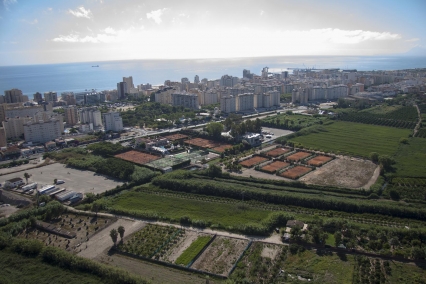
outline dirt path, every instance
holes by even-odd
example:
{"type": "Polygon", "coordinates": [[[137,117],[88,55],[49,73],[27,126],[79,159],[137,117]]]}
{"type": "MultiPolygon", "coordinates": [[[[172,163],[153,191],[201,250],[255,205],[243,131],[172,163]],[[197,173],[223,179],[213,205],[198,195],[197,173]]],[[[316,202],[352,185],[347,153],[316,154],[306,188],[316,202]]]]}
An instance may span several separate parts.
{"type": "Polygon", "coordinates": [[[375,183],[378,178],[380,174],[380,170],[381,170],[380,166],[377,166],[377,167],[374,172],[373,175],[367,183],[368,184],[366,184],[360,189],[365,189],[367,190],[375,183]]]}
{"type": "Polygon", "coordinates": [[[420,110],[417,104],[413,105],[416,107],[418,114],[419,119],[417,124],[414,129],[413,133],[413,137],[415,137],[420,127],[422,120],[420,110]]]}
{"type": "Polygon", "coordinates": [[[116,229],[120,226],[123,226],[125,229],[125,236],[129,235],[138,230],[144,227],[147,223],[140,221],[136,220],[122,219],[118,219],[118,221],[113,223],[89,239],[89,241],[81,245],[81,250],[77,255],[87,258],[95,258],[103,253],[103,251],[108,250],[112,245],[112,241],[110,236],[110,232],[112,229],[116,229]]]}

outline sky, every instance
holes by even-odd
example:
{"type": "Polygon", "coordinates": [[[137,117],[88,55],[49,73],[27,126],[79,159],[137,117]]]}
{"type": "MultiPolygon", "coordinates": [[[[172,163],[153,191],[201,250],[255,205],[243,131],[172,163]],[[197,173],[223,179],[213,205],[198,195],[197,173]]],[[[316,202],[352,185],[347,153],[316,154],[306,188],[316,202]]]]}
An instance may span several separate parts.
{"type": "Polygon", "coordinates": [[[337,1],[321,0],[269,0],[265,1],[239,0],[192,1],[160,0],[151,1],[135,0],[1,0],[0,7],[0,62],[1,66],[135,59],[172,59],[219,58],[308,55],[391,55],[409,53],[426,56],[426,0],[341,0],[337,1]]]}

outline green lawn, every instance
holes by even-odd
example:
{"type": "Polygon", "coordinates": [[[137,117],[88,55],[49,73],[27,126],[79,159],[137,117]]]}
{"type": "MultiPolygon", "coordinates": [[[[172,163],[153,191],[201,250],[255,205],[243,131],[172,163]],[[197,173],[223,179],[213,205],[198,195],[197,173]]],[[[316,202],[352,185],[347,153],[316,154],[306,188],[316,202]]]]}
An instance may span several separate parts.
{"type": "Polygon", "coordinates": [[[90,284],[106,283],[100,278],[87,273],[74,272],[44,263],[40,257],[33,258],[21,256],[21,255],[4,250],[0,250],[0,283],[23,284],[31,283],[44,284],[49,284],[53,283],[58,284],[83,284],[81,283],[90,284]]]}
{"type": "Polygon", "coordinates": [[[268,216],[272,212],[234,204],[213,203],[196,200],[191,200],[165,196],[160,196],[143,192],[130,191],[122,194],[113,199],[110,206],[113,208],[118,209],[156,213],[161,217],[170,220],[179,221],[180,218],[186,216],[194,220],[203,220],[212,224],[219,224],[225,227],[242,225],[249,223],[259,223],[268,216]]]}
{"type": "Polygon", "coordinates": [[[426,138],[418,138],[414,137],[409,139],[409,144],[401,145],[400,150],[396,156],[397,165],[396,163],[396,170],[397,176],[404,177],[426,177],[426,138]]]}
{"type": "Polygon", "coordinates": [[[327,232],[328,237],[326,241],[326,245],[329,245],[333,247],[335,246],[335,241],[334,234],[328,233],[327,232]]]}
{"type": "MultiPolygon", "coordinates": [[[[313,279],[315,283],[332,283],[341,284],[346,283],[351,284],[352,280],[354,268],[354,260],[352,255],[345,255],[339,256],[330,253],[322,255],[321,253],[317,253],[310,251],[303,251],[305,252],[292,255],[289,253],[283,268],[286,272],[286,274],[290,274],[297,279],[297,275],[301,275],[303,277],[313,279]]],[[[291,277],[287,277],[288,281],[292,279],[291,277]]],[[[296,283],[300,282],[294,281],[296,283]]]]}
{"type": "Polygon", "coordinates": [[[290,140],[305,147],[324,151],[358,156],[369,157],[370,152],[376,152],[382,155],[391,155],[395,154],[399,146],[399,142],[402,137],[407,138],[411,132],[411,130],[364,124],[349,122],[343,122],[339,121],[322,127],[327,131],[316,133],[312,133],[305,136],[299,136],[290,140]]]}
{"type": "Polygon", "coordinates": [[[391,271],[391,275],[389,275],[389,283],[426,283],[426,265],[419,266],[410,264],[405,264],[397,262],[390,262],[391,271]]]}

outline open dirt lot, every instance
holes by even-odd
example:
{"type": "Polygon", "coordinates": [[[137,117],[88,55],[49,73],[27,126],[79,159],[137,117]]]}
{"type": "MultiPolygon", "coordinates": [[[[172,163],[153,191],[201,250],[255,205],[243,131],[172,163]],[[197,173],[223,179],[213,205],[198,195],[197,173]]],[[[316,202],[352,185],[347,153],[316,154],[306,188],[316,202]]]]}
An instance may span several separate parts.
{"type": "Polygon", "coordinates": [[[275,161],[261,168],[261,170],[266,171],[272,173],[273,173],[278,170],[288,166],[291,164],[285,162],[279,161],[275,161]]]}
{"type": "Polygon", "coordinates": [[[299,179],[299,180],[309,184],[328,185],[351,188],[360,188],[367,184],[371,179],[377,167],[378,166],[370,161],[358,159],[353,159],[346,157],[340,157],[342,158],[337,158],[312,172],[299,179]]]}
{"type": "Polygon", "coordinates": [[[137,151],[132,150],[127,152],[116,155],[114,157],[128,161],[139,164],[145,164],[156,160],[161,158],[161,157],[137,151]]]}
{"type": "Polygon", "coordinates": [[[247,246],[249,241],[245,239],[228,238],[220,236],[218,236],[209,246],[203,253],[194,263],[191,267],[197,269],[202,270],[221,275],[227,275],[241,254],[247,246]]]}
{"type": "Polygon", "coordinates": [[[319,155],[307,161],[307,164],[310,165],[318,167],[324,164],[333,159],[332,157],[322,156],[324,155],[319,155]]]}
{"type": "Polygon", "coordinates": [[[221,143],[210,140],[201,138],[193,138],[195,139],[187,140],[186,139],[185,144],[191,145],[202,148],[212,148],[219,147],[221,143]]]}
{"type": "Polygon", "coordinates": [[[305,158],[310,156],[312,154],[310,153],[301,151],[299,152],[298,152],[287,157],[286,158],[287,160],[292,161],[298,161],[305,158]]]}
{"type": "Polygon", "coordinates": [[[291,150],[287,148],[277,148],[267,152],[266,155],[270,157],[277,157],[284,154],[285,153],[291,150]]]}
{"type": "Polygon", "coordinates": [[[215,152],[221,153],[225,152],[226,149],[228,149],[232,148],[232,145],[228,144],[223,144],[225,145],[222,145],[218,147],[212,148],[212,150],[217,151],[215,152]]]}
{"type": "Polygon", "coordinates": [[[170,141],[180,140],[182,139],[186,139],[189,137],[186,135],[182,135],[184,134],[176,133],[178,134],[173,134],[165,136],[163,137],[170,141]]]}
{"type": "Polygon", "coordinates": [[[312,171],[312,168],[301,166],[296,166],[292,168],[288,170],[287,170],[280,174],[282,176],[287,178],[296,179],[302,175],[311,171],[312,171]]]}
{"type": "Polygon", "coordinates": [[[104,192],[114,188],[118,185],[122,185],[123,182],[111,179],[108,177],[89,171],[85,171],[71,168],[67,168],[64,164],[57,163],[38,168],[30,169],[22,172],[0,176],[0,183],[2,183],[6,180],[17,177],[23,177],[24,173],[29,173],[31,176],[28,181],[29,183],[36,182],[38,183],[38,189],[45,185],[52,185],[55,178],[56,179],[65,181],[65,183],[58,186],[59,187],[81,193],[86,193],[90,192],[95,194],[104,192]]]}
{"type": "Polygon", "coordinates": [[[257,156],[250,158],[239,163],[243,166],[249,168],[260,163],[267,161],[268,159],[263,157],[257,156]]]}

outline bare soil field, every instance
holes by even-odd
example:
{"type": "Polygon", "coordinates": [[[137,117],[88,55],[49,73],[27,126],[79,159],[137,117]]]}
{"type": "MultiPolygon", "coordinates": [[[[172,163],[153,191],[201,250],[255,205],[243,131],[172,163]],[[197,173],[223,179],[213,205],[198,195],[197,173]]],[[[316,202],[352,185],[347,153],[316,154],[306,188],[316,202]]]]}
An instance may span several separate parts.
{"type": "Polygon", "coordinates": [[[286,153],[291,150],[287,148],[277,148],[267,152],[266,155],[270,157],[277,157],[284,154],[285,153],[286,153]]]}
{"type": "Polygon", "coordinates": [[[287,157],[286,158],[287,160],[292,161],[300,161],[300,160],[310,156],[312,154],[310,153],[301,151],[299,152],[298,152],[294,154],[287,157]]]}
{"type": "Polygon", "coordinates": [[[197,269],[221,275],[228,275],[232,267],[236,262],[238,258],[247,246],[249,241],[245,239],[229,238],[218,236],[203,253],[194,263],[191,267],[197,269]]]}
{"type": "Polygon", "coordinates": [[[186,144],[191,145],[202,148],[212,148],[219,147],[221,143],[210,140],[201,138],[196,138],[189,140],[185,141],[186,144]]]}
{"type": "Polygon", "coordinates": [[[161,158],[157,156],[132,150],[127,152],[116,155],[114,157],[128,161],[139,164],[145,164],[161,158]]]}
{"type": "Polygon", "coordinates": [[[289,163],[280,161],[275,161],[261,168],[262,171],[264,171],[268,172],[272,174],[276,172],[278,170],[286,167],[290,165],[289,163]]]}
{"type": "Polygon", "coordinates": [[[257,156],[250,158],[239,163],[243,166],[249,168],[256,165],[266,161],[269,159],[263,157],[257,156]]]}
{"type": "Polygon", "coordinates": [[[312,169],[312,168],[301,166],[296,166],[292,168],[288,170],[287,170],[280,174],[280,176],[281,176],[292,179],[296,179],[305,174],[313,170],[312,169]]]}
{"type": "Polygon", "coordinates": [[[351,188],[360,188],[367,184],[372,177],[377,167],[378,166],[370,161],[358,159],[351,159],[347,157],[337,158],[303,177],[299,180],[309,184],[328,185],[351,188]]]}
{"type": "Polygon", "coordinates": [[[163,137],[170,141],[174,141],[178,140],[187,139],[188,137],[189,136],[185,135],[179,133],[175,133],[177,134],[173,134],[165,136],[163,137]]]}
{"type": "Polygon", "coordinates": [[[46,245],[54,246],[72,252],[78,252],[83,248],[80,246],[86,246],[87,244],[82,245],[89,240],[95,233],[99,232],[104,228],[115,222],[116,220],[98,216],[97,217],[71,214],[64,214],[58,218],[51,221],[48,223],[55,225],[58,229],[75,233],[76,237],[71,239],[67,238],[35,228],[29,228],[20,233],[18,237],[22,238],[39,240],[46,245]]]}
{"type": "Polygon", "coordinates": [[[333,159],[334,158],[326,156],[320,155],[319,155],[307,161],[307,164],[310,165],[317,167],[319,167],[333,159]]]}
{"type": "Polygon", "coordinates": [[[221,153],[225,152],[226,149],[228,149],[232,148],[232,145],[228,144],[223,144],[225,145],[222,145],[218,147],[212,148],[212,150],[216,152],[221,153]]]}

